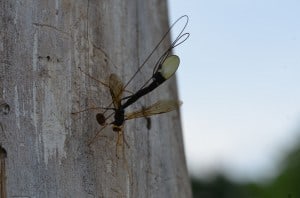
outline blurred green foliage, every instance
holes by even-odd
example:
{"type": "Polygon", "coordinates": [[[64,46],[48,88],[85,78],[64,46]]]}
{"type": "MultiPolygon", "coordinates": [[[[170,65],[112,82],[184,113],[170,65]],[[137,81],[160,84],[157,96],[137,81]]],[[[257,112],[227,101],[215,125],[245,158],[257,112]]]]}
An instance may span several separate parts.
{"type": "Polygon", "coordinates": [[[193,178],[192,183],[193,197],[196,198],[300,198],[300,147],[293,151],[287,156],[283,162],[282,167],[276,178],[266,184],[245,183],[241,184],[233,182],[221,175],[217,176],[213,181],[209,182],[204,182],[193,178]]]}
{"type": "Polygon", "coordinates": [[[203,182],[199,180],[195,179],[192,179],[192,183],[193,197],[196,198],[244,198],[251,197],[247,195],[248,191],[249,190],[242,185],[237,183],[234,183],[224,177],[220,175],[220,176],[216,177],[213,181],[209,182],[203,182]]]}

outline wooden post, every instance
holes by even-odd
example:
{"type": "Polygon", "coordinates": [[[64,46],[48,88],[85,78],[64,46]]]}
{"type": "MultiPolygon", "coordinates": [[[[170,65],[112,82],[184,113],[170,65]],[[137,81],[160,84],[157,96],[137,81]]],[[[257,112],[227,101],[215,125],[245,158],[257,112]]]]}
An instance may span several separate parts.
{"type": "MultiPolygon", "coordinates": [[[[168,29],[166,2],[159,0],[152,1],[92,0],[74,1],[70,0],[38,1],[1,0],[0,5],[0,99],[1,103],[0,120],[0,144],[7,153],[5,160],[6,188],[7,197],[181,197],[191,197],[191,190],[185,162],[179,113],[178,111],[152,117],[150,130],[146,126],[149,120],[142,118],[125,122],[124,134],[129,146],[123,147],[124,156],[116,158],[116,144],[117,134],[109,127],[105,128],[98,139],[88,147],[87,143],[101,128],[97,123],[95,116],[99,111],[88,111],[74,115],[70,113],[93,106],[107,106],[111,101],[109,89],[82,73],[79,69],[106,83],[110,74],[115,73],[126,83],[168,29]]],[[[177,99],[176,82],[173,78],[152,93],[136,102],[128,111],[154,103],[159,99],[177,99]]],[[[136,91],[152,73],[153,65],[161,53],[171,42],[167,39],[149,62],[126,89],[136,91]]]]}

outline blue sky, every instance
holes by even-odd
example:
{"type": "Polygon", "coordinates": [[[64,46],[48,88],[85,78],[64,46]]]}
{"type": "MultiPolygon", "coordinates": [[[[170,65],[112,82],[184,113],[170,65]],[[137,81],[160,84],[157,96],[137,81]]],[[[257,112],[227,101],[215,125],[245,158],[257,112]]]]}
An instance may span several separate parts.
{"type": "Polygon", "coordinates": [[[290,150],[300,139],[300,79],[300,1],[292,0],[230,0],[226,1],[216,0],[207,1],[199,0],[178,1],[174,0],[169,0],[169,10],[170,22],[174,22],[180,16],[186,14],[190,17],[187,31],[191,33],[189,40],[174,50],[181,57],[181,65],[177,73],[180,97],[183,101],[182,112],[185,147],[189,170],[193,174],[203,178],[212,175],[218,170],[236,180],[252,180],[256,181],[274,176],[280,161],[286,152],[290,150]]]}

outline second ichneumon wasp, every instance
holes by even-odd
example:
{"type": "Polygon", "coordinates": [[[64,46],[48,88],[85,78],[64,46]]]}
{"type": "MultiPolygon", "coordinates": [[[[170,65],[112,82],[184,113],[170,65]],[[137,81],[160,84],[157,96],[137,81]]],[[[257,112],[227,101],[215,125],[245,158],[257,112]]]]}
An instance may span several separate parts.
{"type": "Polygon", "coordinates": [[[95,141],[102,130],[108,125],[112,125],[113,131],[118,132],[118,136],[117,145],[119,145],[121,140],[126,143],[123,133],[123,125],[125,121],[136,118],[145,117],[168,112],[175,110],[180,106],[181,102],[174,100],[161,100],[151,105],[130,113],[125,113],[126,108],[133,104],[139,99],[154,90],[164,82],[174,75],[179,65],[180,61],[179,57],[171,54],[172,49],[184,42],[189,37],[190,33],[183,33],[188,23],[188,15],[183,15],[174,22],[155,47],[126,84],[124,85],[118,76],[115,74],[110,74],[108,84],[102,82],[82,71],[86,75],[106,86],[109,88],[112,99],[111,104],[106,107],[94,107],[72,113],[74,114],[89,110],[104,109],[104,112],[96,114],[96,120],[102,127],[88,143],[90,145],[95,141]],[[184,25],[177,37],[159,58],[154,67],[152,76],[143,84],[139,90],[126,97],[123,97],[123,93],[126,88],[145,65],[150,58],[158,48],[170,32],[177,22],[182,20],[185,20],[184,25]],[[112,116],[114,116],[114,121],[108,123],[107,120],[112,116]],[[106,111],[113,111],[112,113],[105,117],[106,111]],[[114,107],[111,107],[112,103],[114,107]]]}

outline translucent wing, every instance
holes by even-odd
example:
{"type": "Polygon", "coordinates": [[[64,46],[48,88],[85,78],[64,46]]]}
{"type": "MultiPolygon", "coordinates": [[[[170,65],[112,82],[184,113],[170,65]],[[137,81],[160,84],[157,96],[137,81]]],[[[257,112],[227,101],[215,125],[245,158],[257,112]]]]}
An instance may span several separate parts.
{"type": "Polygon", "coordinates": [[[123,90],[124,90],[124,86],[122,82],[119,77],[115,74],[111,74],[109,80],[109,87],[110,91],[114,106],[117,110],[121,105],[121,101],[123,90]]]}
{"type": "Polygon", "coordinates": [[[128,120],[141,117],[150,116],[158,114],[160,114],[172,111],[179,108],[179,106],[183,103],[178,101],[172,100],[162,100],[160,101],[159,101],[150,106],[144,108],[138,111],[133,112],[125,114],[125,120],[128,120]]]}

